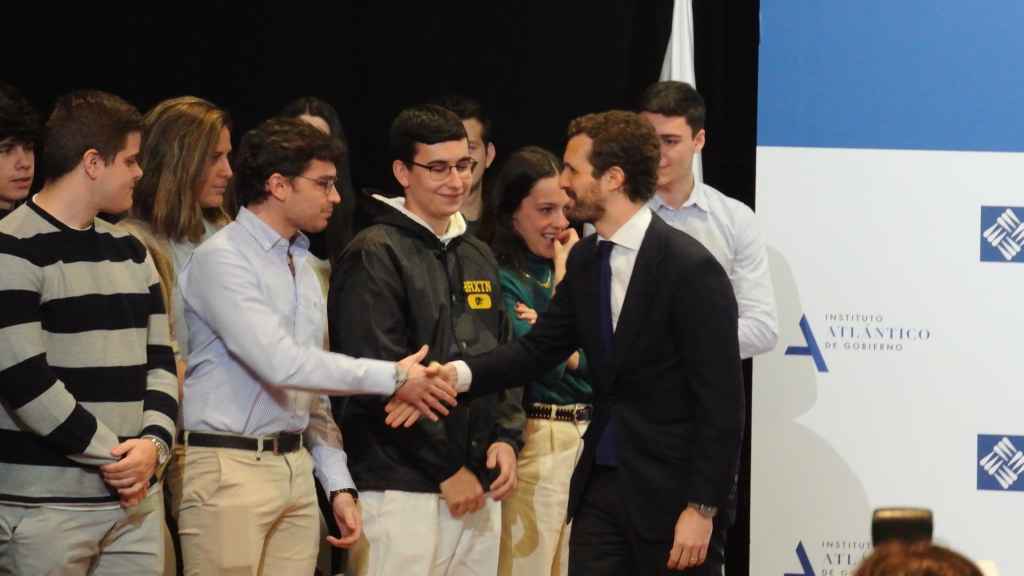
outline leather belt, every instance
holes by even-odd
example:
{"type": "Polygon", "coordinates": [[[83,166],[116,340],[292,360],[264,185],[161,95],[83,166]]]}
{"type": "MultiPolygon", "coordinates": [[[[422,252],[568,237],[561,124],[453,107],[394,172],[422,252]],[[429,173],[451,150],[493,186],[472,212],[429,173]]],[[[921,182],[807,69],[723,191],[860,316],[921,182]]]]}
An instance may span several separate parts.
{"type": "Polygon", "coordinates": [[[562,406],[558,405],[538,403],[534,403],[527,406],[525,410],[527,417],[541,419],[570,422],[587,422],[591,420],[593,409],[591,405],[582,404],[562,406]]]}
{"type": "Polygon", "coordinates": [[[302,435],[297,433],[282,432],[272,436],[253,437],[236,435],[185,431],[180,431],[178,439],[182,445],[189,446],[251,450],[258,453],[269,452],[276,454],[284,454],[293,452],[303,449],[302,435]]]}

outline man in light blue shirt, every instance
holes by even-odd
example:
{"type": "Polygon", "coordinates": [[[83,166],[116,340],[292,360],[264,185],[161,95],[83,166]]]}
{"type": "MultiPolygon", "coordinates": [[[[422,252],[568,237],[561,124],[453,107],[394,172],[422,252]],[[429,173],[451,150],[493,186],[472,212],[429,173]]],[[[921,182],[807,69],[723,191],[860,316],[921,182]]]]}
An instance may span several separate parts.
{"type": "Polygon", "coordinates": [[[427,417],[448,413],[442,402],[454,405],[454,390],[438,378],[428,377],[421,362],[427,347],[398,362],[358,359],[325,351],[326,309],[320,285],[310,264],[306,232],[322,231],[340,198],[336,186],[343,150],[341,143],[297,119],[270,119],[244,136],[236,160],[236,194],[242,207],[236,219],[197,249],[179,278],[191,343],[183,397],[181,442],[185,448],[172,482],[186,573],[312,574],[318,551],[319,515],[313,480],[314,470],[331,499],[332,510],[344,536],[328,539],[334,546],[349,547],[361,536],[361,519],[338,428],[332,419],[325,395],[373,394],[411,399],[427,417]]]}
{"type": "Polygon", "coordinates": [[[738,334],[741,358],[745,359],[771,350],[775,347],[778,336],[776,307],[764,241],[753,211],[744,204],[695,179],[692,168],[694,155],[700,152],[705,143],[705,107],[702,97],[691,85],[681,82],[658,82],[648,88],[640,99],[640,112],[654,127],[659,137],[661,149],[656,195],[647,203],[651,210],[672,226],[695,237],[714,255],[729,276],[738,305],[739,321],[738,334]]]}

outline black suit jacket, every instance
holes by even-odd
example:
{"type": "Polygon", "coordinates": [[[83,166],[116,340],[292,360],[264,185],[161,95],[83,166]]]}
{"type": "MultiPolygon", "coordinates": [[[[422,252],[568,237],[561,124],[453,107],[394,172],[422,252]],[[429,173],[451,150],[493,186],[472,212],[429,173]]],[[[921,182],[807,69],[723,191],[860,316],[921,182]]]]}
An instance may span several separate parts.
{"type": "Polygon", "coordinates": [[[569,507],[569,518],[578,510],[593,467],[597,444],[610,418],[617,419],[619,470],[617,477],[632,526],[646,539],[671,540],[677,518],[689,501],[727,508],[734,483],[744,425],[744,397],[737,334],[737,306],[729,278],[713,256],[693,237],[672,228],[655,214],[641,244],[614,335],[614,354],[602,357],[597,317],[598,282],[596,234],[582,240],[570,253],[565,276],[545,314],[541,316],[529,334],[484,356],[466,359],[473,375],[472,396],[531,381],[569,356],[574,349],[583,348],[590,363],[591,381],[595,388],[595,414],[584,438],[584,451],[572,479],[569,507]]]}

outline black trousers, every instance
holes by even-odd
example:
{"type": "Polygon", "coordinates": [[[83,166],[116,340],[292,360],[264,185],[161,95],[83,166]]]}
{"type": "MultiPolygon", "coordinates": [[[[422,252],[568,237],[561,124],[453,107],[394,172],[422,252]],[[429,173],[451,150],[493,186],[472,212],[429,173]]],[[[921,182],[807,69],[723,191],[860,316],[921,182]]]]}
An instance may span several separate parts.
{"type": "Polygon", "coordinates": [[[706,561],[701,565],[681,572],[668,570],[667,565],[675,534],[666,534],[664,540],[653,541],[642,539],[628,523],[625,508],[616,480],[617,469],[596,465],[580,509],[573,519],[570,542],[569,576],[641,576],[671,574],[680,574],[692,576],[721,576],[724,563],[725,530],[716,519],[710,542],[706,561]]]}

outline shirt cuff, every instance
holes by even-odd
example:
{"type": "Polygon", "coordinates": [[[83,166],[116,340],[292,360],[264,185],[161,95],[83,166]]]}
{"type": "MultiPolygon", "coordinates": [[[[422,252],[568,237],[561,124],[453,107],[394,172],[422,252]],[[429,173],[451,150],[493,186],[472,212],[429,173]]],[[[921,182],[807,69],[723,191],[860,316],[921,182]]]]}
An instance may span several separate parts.
{"type": "Polygon", "coordinates": [[[369,394],[373,394],[388,397],[395,393],[396,375],[396,363],[387,361],[368,359],[361,359],[365,366],[364,379],[362,387],[367,390],[369,394]]]}
{"type": "Polygon", "coordinates": [[[347,455],[343,450],[325,446],[311,446],[310,450],[315,466],[314,473],[328,495],[334,491],[356,487],[347,466],[347,455]]]}
{"type": "Polygon", "coordinates": [[[461,360],[456,360],[452,362],[457,374],[457,382],[455,386],[457,392],[462,393],[467,392],[470,388],[472,381],[472,372],[466,363],[461,360]]]}

